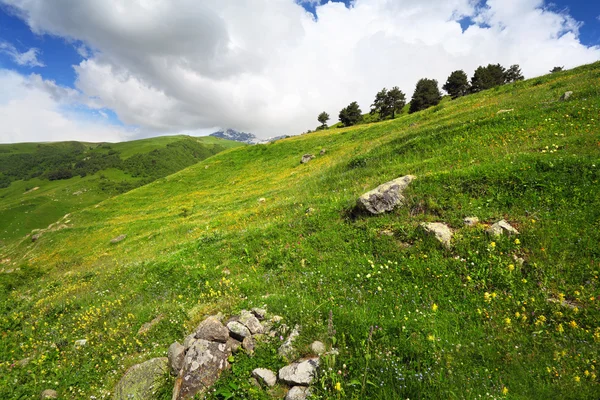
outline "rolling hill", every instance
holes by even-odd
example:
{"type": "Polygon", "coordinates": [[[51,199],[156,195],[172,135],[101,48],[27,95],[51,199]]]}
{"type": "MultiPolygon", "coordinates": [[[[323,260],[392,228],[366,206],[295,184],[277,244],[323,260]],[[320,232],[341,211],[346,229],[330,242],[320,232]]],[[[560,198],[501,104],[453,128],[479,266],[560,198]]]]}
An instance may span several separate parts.
{"type": "MultiPolygon", "coordinates": [[[[560,398],[565,399],[596,399],[600,390],[598,375],[600,351],[600,246],[600,63],[492,89],[390,121],[316,132],[265,144],[232,149],[136,189],[75,212],[56,229],[33,242],[27,235],[0,250],[0,398],[34,398],[44,389],[55,388],[63,398],[107,398],[127,367],[154,357],[164,356],[170,344],[188,334],[204,316],[221,312],[227,315],[261,305],[282,316],[288,325],[302,325],[298,345],[299,356],[310,354],[309,343],[317,338],[340,353],[324,358],[313,392],[318,399],[560,398]],[[376,217],[355,212],[357,197],[383,183],[408,174],[417,176],[405,192],[404,206],[376,217]],[[421,231],[420,223],[445,222],[455,232],[449,249],[421,231]],[[519,236],[492,236],[485,232],[491,224],[504,219],[519,230],[519,236]],[[143,335],[138,329],[161,315],[159,322],[143,335]],[[476,215],[481,224],[467,228],[462,219],[476,215]],[[311,162],[299,164],[305,153],[317,155],[311,162]],[[75,340],[87,340],[86,347],[75,348],[75,340]],[[566,91],[574,92],[567,101],[559,100],[566,91]],[[122,234],[127,238],[116,244],[110,241],[122,234]]],[[[248,380],[253,367],[280,365],[276,355],[279,337],[258,348],[254,357],[239,353],[208,398],[281,399],[281,392],[254,387],[248,380]]],[[[155,397],[168,400],[173,379],[165,376],[165,387],[155,397]]]]}

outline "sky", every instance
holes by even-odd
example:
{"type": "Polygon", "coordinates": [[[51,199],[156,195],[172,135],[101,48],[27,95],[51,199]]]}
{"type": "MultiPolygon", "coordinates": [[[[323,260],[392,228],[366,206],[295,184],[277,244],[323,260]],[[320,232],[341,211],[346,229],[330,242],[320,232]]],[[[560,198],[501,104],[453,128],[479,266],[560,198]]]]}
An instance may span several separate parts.
{"type": "Polygon", "coordinates": [[[398,85],[409,99],[419,78],[437,78],[441,87],[451,72],[462,68],[470,77],[477,66],[490,63],[519,64],[526,78],[543,75],[556,65],[570,68],[600,60],[600,1],[579,0],[357,0],[351,1],[291,0],[0,0],[0,143],[71,140],[92,141],[120,141],[170,134],[204,135],[220,129],[230,128],[254,133],[261,138],[297,134],[316,127],[318,114],[326,110],[335,124],[340,109],[356,100],[365,113],[379,89],[398,85]]]}

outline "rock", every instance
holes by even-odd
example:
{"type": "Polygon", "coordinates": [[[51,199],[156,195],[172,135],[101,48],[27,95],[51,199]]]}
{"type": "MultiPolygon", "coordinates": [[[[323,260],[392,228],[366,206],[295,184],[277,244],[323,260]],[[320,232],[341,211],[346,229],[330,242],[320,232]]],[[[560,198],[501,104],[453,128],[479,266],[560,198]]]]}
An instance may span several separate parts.
{"type": "Polygon", "coordinates": [[[166,371],[168,371],[168,359],[165,357],[152,359],[140,364],[135,365],[128,369],[116,386],[113,393],[113,400],[148,399],[153,397],[155,391],[159,386],[166,371]]]}
{"type": "Polygon", "coordinates": [[[184,340],[183,345],[186,352],[193,344],[196,340],[195,335],[195,333],[188,335],[184,340]]]}
{"type": "Polygon", "coordinates": [[[51,389],[47,389],[43,391],[40,396],[41,399],[56,399],[58,398],[58,394],[56,390],[51,389]]]}
{"type": "Polygon", "coordinates": [[[19,360],[16,364],[21,367],[27,366],[30,363],[33,358],[34,357],[26,357],[26,358],[19,360]]]}
{"type": "Polygon", "coordinates": [[[177,376],[182,368],[184,360],[186,348],[182,345],[175,341],[168,349],[168,360],[172,375],[177,376]]]}
{"type": "Polygon", "coordinates": [[[272,317],[271,320],[272,323],[281,323],[279,322],[283,321],[283,317],[276,315],[272,317]]]}
{"type": "Polygon", "coordinates": [[[255,345],[256,345],[255,340],[251,337],[245,337],[242,343],[242,347],[248,354],[252,354],[254,353],[255,345]]]}
{"type": "Polygon", "coordinates": [[[151,329],[161,321],[163,320],[165,315],[161,314],[155,318],[151,321],[144,324],[139,329],[137,334],[140,335],[148,333],[151,329]]]}
{"type": "Polygon", "coordinates": [[[274,386],[277,382],[277,378],[274,372],[268,369],[262,368],[257,368],[252,371],[252,376],[257,379],[260,383],[270,387],[274,386]]]}
{"type": "Polygon", "coordinates": [[[301,386],[293,386],[288,392],[285,398],[285,400],[305,400],[310,396],[311,392],[310,388],[301,386]]]}
{"type": "Polygon", "coordinates": [[[518,235],[519,233],[515,228],[510,225],[507,221],[503,219],[497,222],[490,227],[487,231],[490,234],[496,236],[500,236],[504,234],[510,235],[513,234],[518,235]]]}
{"type": "Polygon", "coordinates": [[[265,319],[267,311],[263,308],[252,308],[251,312],[252,312],[257,319],[261,321],[265,319]]]}
{"type": "Polygon", "coordinates": [[[279,355],[286,358],[291,358],[295,351],[293,344],[294,340],[299,336],[299,328],[297,325],[292,331],[284,343],[279,347],[278,352],[279,355]]]}
{"type": "Polygon", "coordinates": [[[479,221],[478,217],[465,217],[463,221],[465,226],[471,227],[476,226],[479,222],[479,221]]]}
{"type": "Polygon", "coordinates": [[[199,338],[187,352],[184,361],[184,365],[175,383],[173,391],[173,400],[189,399],[204,392],[214,384],[223,370],[229,368],[229,364],[227,360],[230,355],[229,348],[223,343],[210,342],[199,338]]]}
{"type": "Polygon", "coordinates": [[[326,149],[322,149],[320,152],[321,157],[322,156],[326,154],[326,149]]]}
{"type": "Polygon", "coordinates": [[[266,198],[259,198],[258,201],[260,203],[264,203],[266,202],[266,198]]]}
{"type": "Polygon", "coordinates": [[[312,352],[318,355],[325,353],[326,349],[325,345],[322,342],[318,341],[314,341],[310,346],[312,352]]]}
{"type": "Polygon", "coordinates": [[[227,342],[226,344],[227,348],[231,350],[233,353],[237,353],[241,347],[242,345],[243,344],[239,341],[235,339],[230,337],[227,342]]]}
{"type": "Polygon", "coordinates": [[[512,112],[515,110],[513,109],[502,109],[504,110],[500,110],[496,113],[499,114],[500,114],[512,112]]]}
{"type": "Polygon", "coordinates": [[[305,164],[309,162],[313,159],[315,158],[315,156],[311,154],[304,154],[301,160],[301,164],[305,164]]]}
{"type": "Polygon", "coordinates": [[[446,248],[450,248],[451,244],[452,235],[453,235],[452,231],[446,224],[440,223],[421,223],[420,226],[424,229],[426,233],[434,234],[436,239],[442,243],[446,248]]]}
{"type": "Polygon", "coordinates": [[[319,363],[319,358],[311,358],[302,361],[293,363],[280,369],[278,375],[279,380],[293,386],[307,386],[311,384],[315,376],[319,363]]]}
{"type": "Polygon", "coordinates": [[[572,91],[568,91],[566,92],[562,95],[560,99],[561,101],[565,101],[569,99],[572,95],[573,93],[572,91]]]}
{"type": "Polygon", "coordinates": [[[32,243],[33,242],[35,242],[41,238],[42,234],[43,233],[37,233],[39,234],[35,234],[31,236],[32,243]]]}
{"type": "Polygon", "coordinates": [[[215,342],[226,343],[229,338],[229,330],[215,317],[211,316],[202,321],[196,330],[195,335],[195,339],[202,339],[215,342]]]}
{"type": "Polygon", "coordinates": [[[87,339],[80,339],[75,341],[74,345],[76,349],[82,347],[86,346],[87,344],[87,339]]]}
{"type": "Polygon", "coordinates": [[[240,317],[239,322],[246,326],[252,334],[258,334],[263,333],[263,327],[259,321],[254,315],[254,314],[246,310],[242,310],[240,317]]]}
{"type": "Polygon", "coordinates": [[[109,242],[112,244],[116,244],[126,239],[127,235],[123,234],[114,238],[109,242]]]}
{"type": "Polygon", "coordinates": [[[513,255],[513,258],[515,262],[519,264],[519,266],[523,266],[525,262],[525,259],[516,255],[513,255]]]}
{"type": "Polygon", "coordinates": [[[241,323],[237,321],[230,321],[227,325],[228,330],[229,328],[229,333],[232,338],[242,341],[245,337],[251,336],[251,332],[250,331],[246,326],[241,323]]]}
{"type": "Polygon", "coordinates": [[[357,204],[358,208],[375,215],[393,210],[396,206],[401,205],[404,201],[404,197],[402,193],[405,189],[415,177],[411,175],[408,175],[383,184],[359,197],[357,204]]]}

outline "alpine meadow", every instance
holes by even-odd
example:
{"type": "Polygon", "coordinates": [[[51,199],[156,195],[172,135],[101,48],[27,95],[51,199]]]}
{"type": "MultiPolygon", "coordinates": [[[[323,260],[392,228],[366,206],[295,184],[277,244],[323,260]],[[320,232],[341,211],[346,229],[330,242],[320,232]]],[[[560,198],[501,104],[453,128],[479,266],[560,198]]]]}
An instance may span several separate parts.
{"type": "MultiPolygon", "coordinates": [[[[264,144],[237,146],[213,138],[206,146],[222,147],[173,171],[162,172],[120,194],[116,190],[82,192],[84,201],[54,206],[53,198],[70,198],[87,185],[103,184],[98,171],[66,180],[43,181],[21,175],[0,191],[1,238],[0,257],[0,399],[34,399],[47,390],[62,399],[120,399],[119,393],[128,393],[122,379],[132,366],[171,355],[170,346],[196,332],[184,351],[198,348],[200,325],[219,319],[230,329],[248,320],[248,309],[263,319],[264,332],[225,359],[226,367],[212,386],[195,394],[198,399],[282,399],[294,390],[306,394],[305,383],[292,384],[284,371],[291,362],[318,361],[310,386],[310,399],[598,399],[600,390],[600,68],[600,62],[438,101],[434,106],[410,113],[400,97],[392,108],[390,120],[367,119],[362,125],[325,127],[330,115],[320,116],[321,130],[264,144]],[[356,206],[360,196],[388,182],[408,175],[398,205],[376,215],[356,206]],[[257,367],[279,372],[277,383],[260,382],[257,367]],[[51,220],[28,217],[39,206],[51,220]],[[447,230],[433,234],[430,228],[441,226],[447,230]],[[293,344],[282,354],[282,344],[293,344]]],[[[149,399],[171,400],[183,377],[167,369],[155,375],[149,399]]],[[[139,147],[114,144],[122,168],[105,171],[105,179],[141,180],[126,161],[139,147]]],[[[0,148],[0,163],[7,153],[26,150],[0,148]]],[[[112,149],[93,149],[99,159],[112,149]]]]}

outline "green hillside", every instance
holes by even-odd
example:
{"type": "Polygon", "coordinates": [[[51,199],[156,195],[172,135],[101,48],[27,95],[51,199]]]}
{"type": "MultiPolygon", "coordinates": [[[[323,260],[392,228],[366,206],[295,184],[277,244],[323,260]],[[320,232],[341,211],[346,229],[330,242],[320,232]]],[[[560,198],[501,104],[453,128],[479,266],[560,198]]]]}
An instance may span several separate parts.
{"type": "MultiPolygon", "coordinates": [[[[315,338],[340,350],[337,356],[324,359],[314,399],[493,399],[597,399],[600,392],[598,365],[600,361],[600,62],[471,95],[389,121],[319,132],[224,152],[167,177],[75,213],[34,243],[27,237],[0,250],[0,399],[35,398],[45,388],[54,388],[66,399],[106,398],[127,367],[153,357],[164,356],[170,343],[182,340],[204,316],[222,311],[225,315],[265,304],[271,312],[284,316],[287,325],[302,324],[298,355],[310,354],[308,346],[315,338]],[[409,174],[418,177],[406,190],[406,205],[379,217],[352,212],[358,196],[389,180],[409,174]],[[450,250],[419,231],[421,222],[446,222],[456,231],[450,250]],[[485,231],[488,225],[504,218],[522,233],[516,236],[490,237],[485,231]],[[139,327],[160,315],[165,317],[146,334],[138,334],[139,327]],[[465,228],[463,218],[476,215],[483,224],[465,228]],[[305,152],[317,155],[308,165],[298,162],[305,152]],[[75,340],[88,339],[86,347],[74,349],[75,340]],[[120,234],[128,237],[117,245],[109,242],[120,234]],[[558,100],[565,91],[574,91],[567,101],[558,100]]],[[[281,365],[273,353],[279,338],[252,357],[238,355],[210,398],[227,398],[269,399],[273,395],[248,383],[252,368],[281,365]]],[[[171,399],[167,384],[156,398],[171,399]]]]}
{"type": "Polygon", "coordinates": [[[178,171],[226,149],[242,146],[238,143],[209,137],[169,136],[118,143],[93,143],[73,142],[0,144],[0,244],[10,242],[36,229],[45,228],[64,215],[98,203],[112,196],[122,193],[178,171]]]}

